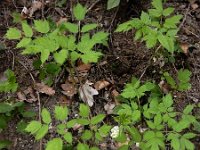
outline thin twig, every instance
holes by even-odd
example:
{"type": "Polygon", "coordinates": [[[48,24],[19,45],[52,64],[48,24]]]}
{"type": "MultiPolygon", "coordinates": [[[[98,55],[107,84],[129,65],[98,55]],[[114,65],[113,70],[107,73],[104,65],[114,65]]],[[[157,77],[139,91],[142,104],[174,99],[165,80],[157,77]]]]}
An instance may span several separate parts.
{"type": "Polygon", "coordinates": [[[190,6],[192,5],[189,4],[187,8],[186,13],[185,12],[184,17],[181,23],[178,28],[178,30],[180,30],[184,24],[187,19],[187,15],[189,14],[190,6]]]}
{"type": "Polygon", "coordinates": [[[91,10],[95,5],[101,1],[102,0],[98,0],[94,2],[87,10],[87,12],[91,10]]]}

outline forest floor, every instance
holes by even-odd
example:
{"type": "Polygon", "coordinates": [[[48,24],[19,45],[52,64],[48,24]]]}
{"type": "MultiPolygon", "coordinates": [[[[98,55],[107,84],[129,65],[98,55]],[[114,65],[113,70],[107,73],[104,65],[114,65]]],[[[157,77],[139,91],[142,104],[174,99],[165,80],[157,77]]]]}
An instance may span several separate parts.
{"type": "MultiPolygon", "coordinates": [[[[114,107],[118,103],[115,98],[122,90],[125,84],[129,82],[132,76],[139,78],[143,82],[149,80],[159,83],[161,80],[162,72],[165,71],[172,73],[181,68],[188,68],[192,73],[191,81],[192,89],[185,92],[176,93],[176,103],[177,109],[182,110],[185,105],[189,103],[197,103],[200,99],[200,14],[200,2],[196,1],[195,5],[191,5],[188,1],[176,1],[170,0],[165,5],[175,7],[176,12],[183,15],[183,18],[178,35],[178,41],[182,46],[186,48],[187,54],[182,53],[176,56],[176,61],[174,64],[170,63],[165,63],[163,56],[155,61],[151,60],[153,51],[146,48],[145,44],[138,41],[133,41],[134,30],[124,33],[113,33],[117,25],[126,21],[133,17],[139,17],[142,10],[144,11],[148,9],[150,3],[146,1],[142,2],[123,1],[117,9],[106,10],[106,0],[96,2],[95,0],[79,0],[80,3],[90,8],[86,18],[85,22],[91,22],[100,24],[104,30],[110,32],[109,41],[109,46],[103,48],[103,56],[97,64],[92,64],[89,69],[85,66],[79,70],[83,75],[84,81],[86,79],[94,84],[99,81],[106,81],[110,84],[99,91],[99,95],[95,96],[94,106],[92,108],[93,114],[104,113],[109,113],[104,109],[106,105],[111,106],[111,103],[114,107]]],[[[0,102],[10,98],[14,101],[19,101],[20,98],[19,93],[24,93],[29,89],[33,89],[34,83],[33,78],[37,83],[41,83],[38,75],[38,71],[34,69],[32,62],[38,58],[21,54],[21,49],[15,49],[16,43],[5,39],[4,36],[9,27],[17,26],[12,20],[12,13],[15,12],[21,13],[25,5],[28,9],[31,5],[31,1],[23,0],[0,0],[0,76],[6,69],[11,68],[15,73],[19,87],[17,93],[0,94],[0,102]]],[[[76,114],[78,105],[81,101],[77,95],[71,99],[62,93],[61,85],[68,79],[69,75],[66,65],[61,72],[54,80],[52,87],[56,92],[52,97],[44,94],[39,94],[40,102],[34,89],[31,93],[35,95],[36,101],[25,98],[26,109],[31,109],[36,112],[43,107],[53,109],[56,104],[68,105],[72,112],[72,116],[76,114]]],[[[21,118],[17,114],[10,122],[8,128],[4,132],[0,133],[0,140],[5,139],[12,141],[12,145],[10,149],[15,150],[39,150],[39,142],[35,142],[33,137],[26,134],[16,132],[16,124],[21,118]]],[[[37,10],[33,15],[33,19],[39,19],[43,17],[50,18],[56,22],[64,18],[71,20],[71,13],[70,9],[76,2],[75,0],[68,1],[60,7],[57,5],[59,1],[49,0],[42,10],[37,10]]],[[[106,142],[101,149],[115,149],[111,142],[106,142]]],[[[196,140],[196,148],[200,149],[199,137],[196,140]]],[[[41,142],[45,143],[49,139],[45,139],[41,142]]],[[[48,137],[54,137],[53,133],[48,137]]]]}

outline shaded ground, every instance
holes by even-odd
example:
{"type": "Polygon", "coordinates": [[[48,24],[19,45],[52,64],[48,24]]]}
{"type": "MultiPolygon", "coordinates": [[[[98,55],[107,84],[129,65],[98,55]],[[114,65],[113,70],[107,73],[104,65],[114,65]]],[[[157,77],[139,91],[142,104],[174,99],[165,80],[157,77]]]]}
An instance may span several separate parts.
{"type": "MultiPolygon", "coordinates": [[[[189,68],[193,74],[191,79],[192,89],[185,93],[179,93],[176,95],[177,109],[182,110],[185,104],[197,102],[200,98],[200,28],[200,3],[197,3],[199,7],[195,9],[189,6],[189,2],[168,2],[167,5],[171,5],[175,7],[177,12],[184,15],[184,17],[178,37],[180,44],[184,43],[188,45],[190,51],[187,56],[183,54],[177,56],[175,65],[163,62],[165,61],[161,58],[154,62],[150,59],[153,52],[147,49],[143,43],[133,41],[133,37],[134,31],[126,33],[113,33],[117,24],[127,21],[131,17],[136,17],[140,14],[141,10],[148,8],[148,3],[140,4],[136,2],[134,4],[130,2],[127,5],[124,1],[120,7],[107,12],[105,2],[106,1],[100,2],[93,6],[94,1],[87,1],[81,0],[80,2],[92,8],[87,14],[86,22],[96,22],[102,25],[103,28],[111,33],[109,47],[103,49],[104,56],[98,64],[92,67],[87,78],[94,83],[97,81],[104,79],[112,83],[112,85],[107,89],[100,92],[99,96],[95,98],[94,113],[104,112],[104,105],[113,101],[111,94],[114,89],[119,92],[123,89],[125,83],[129,81],[132,76],[141,77],[141,81],[151,80],[156,81],[156,84],[160,82],[162,70],[167,70],[173,73],[178,69],[183,68],[189,68]]],[[[19,91],[22,91],[33,85],[32,79],[29,73],[33,74],[34,78],[39,81],[36,70],[33,70],[32,63],[35,58],[28,56],[22,56],[19,50],[14,49],[15,42],[6,41],[3,37],[8,27],[13,26],[11,14],[14,11],[22,12],[21,11],[24,5],[28,7],[31,3],[27,1],[14,1],[6,0],[0,2],[0,44],[6,44],[6,49],[0,52],[0,73],[1,73],[8,68],[13,68],[20,86],[19,91]]],[[[16,133],[16,124],[19,118],[15,118],[10,124],[6,133],[1,133],[0,139],[5,138],[14,142],[11,149],[20,150],[37,150],[39,145],[29,136],[16,133]]],[[[55,2],[51,1],[44,9],[44,16],[46,17],[50,16],[53,20],[58,21],[60,17],[64,16],[71,20],[70,7],[70,3],[68,3],[61,8],[55,7],[55,2]]],[[[48,97],[41,94],[41,106],[46,107],[53,108],[56,103],[62,103],[59,101],[61,94],[60,84],[64,82],[68,74],[64,69],[63,78],[62,76],[56,86],[56,95],[53,97],[48,97]]],[[[71,107],[74,108],[74,115],[80,101],[77,97],[77,99],[73,99],[71,107]]],[[[17,94],[0,94],[0,101],[12,96],[17,98],[17,94]]],[[[35,103],[26,106],[32,108],[36,111],[38,111],[38,104],[36,101],[35,103]]],[[[41,11],[38,11],[35,18],[42,18],[41,11]]],[[[104,149],[114,149],[111,144],[104,149]]],[[[196,148],[199,149],[200,147],[197,143],[196,148]]],[[[75,4],[77,2],[73,1],[71,2],[75,4]]],[[[54,136],[53,132],[50,136],[54,136]]]]}

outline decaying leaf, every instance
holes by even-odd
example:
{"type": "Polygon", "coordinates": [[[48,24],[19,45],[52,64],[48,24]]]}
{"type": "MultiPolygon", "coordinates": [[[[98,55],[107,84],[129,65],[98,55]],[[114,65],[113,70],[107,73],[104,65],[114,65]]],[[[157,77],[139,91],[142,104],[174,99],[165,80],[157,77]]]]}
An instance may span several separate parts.
{"type": "Polygon", "coordinates": [[[180,45],[180,46],[182,50],[185,55],[188,55],[189,49],[189,45],[187,43],[183,43],[181,44],[180,45]]]}
{"type": "Polygon", "coordinates": [[[62,93],[67,96],[71,97],[75,95],[77,92],[77,91],[76,87],[72,84],[68,82],[64,82],[66,83],[61,85],[61,86],[63,90],[62,93]]]}
{"type": "Polygon", "coordinates": [[[91,86],[92,82],[91,84],[89,81],[85,81],[87,82],[79,87],[80,98],[91,107],[92,107],[94,103],[94,99],[93,97],[94,95],[98,95],[99,94],[97,90],[92,87],[91,86]]]}
{"type": "Polygon", "coordinates": [[[115,108],[115,103],[107,103],[104,107],[104,108],[107,113],[108,114],[112,114],[113,112],[114,106],[115,108]]]}
{"type": "Polygon", "coordinates": [[[17,95],[19,100],[21,101],[25,101],[29,103],[32,103],[37,101],[37,99],[32,88],[33,87],[28,87],[27,89],[22,92],[18,92],[17,95]]]}
{"type": "Polygon", "coordinates": [[[119,93],[115,88],[111,93],[112,96],[117,106],[119,103],[117,99],[118,95],[119,97],[119,93]]]}
{"type": "Polygon", "coordinates": [[[161,80],[159,84],[159,86],[161,90],[162,91],[164,91],[162,92],[166,94],[169,93],[170,87],[164,80],[161,80]]]}
{"type": "Polygon", "coordinates": [[[26,98],[25,94],[21,92],[17,92],[18,99],[21,101],[26,101],[26,98]]]}
{"type": "Polygon", "coordinates": [[[68,98],[64,95],[63,95],[59,97],[59,103],[61,104],[70,106],[72,104],[72,100],[68,98]]]}
{"type": "Polygon", "coordinates": [[[36,11],[42,9],[42,4],[43,6],[42,2],[38,1],[34,0],[36,1],[33,1],[30,8],[24,7],[23,8],[21,13],[21,17],[24,18],[29,18],[30,17],[31,18],[36,11]]]}
{"type": "Polygon", "coordinates": [[[55,90],[52,90],[54,89],[48,86],[43,83],[36,83],[34,87],[35,89],[36,90],[41,93],[43,93],[49,95],[54,95],[55,94],[55,90]]]}
{"type": "Polygon", "coordinates": [[[63,22],[67,22],[67,18],[65,17],[61,17],[56,23],[57,26],[61,25],[63,22]]]}
{"type": "Polygon", "coordinates": [[[76,68],[78,72],[88,72],[90,70],[91,66],[91,64],[82,64],[77,67],[76,68]]]}
{"type": "Polygon", "coordinates": [[[106,87],[110,85],[110,83],[109,82],[104,80],[99,80],[101,81],[97,81],[94,86],[96,90],[100,90],[105,88],[106,87]]]}

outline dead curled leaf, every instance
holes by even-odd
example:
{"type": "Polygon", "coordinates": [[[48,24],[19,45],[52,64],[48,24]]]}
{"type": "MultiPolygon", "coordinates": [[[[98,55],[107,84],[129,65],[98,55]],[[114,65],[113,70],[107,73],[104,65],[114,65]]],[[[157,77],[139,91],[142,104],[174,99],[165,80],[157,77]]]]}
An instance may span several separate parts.
{"type": "Polygon", "coordinates": [[[30,8],[28,8],[24,6],[22,12],[21,13],[21,17],[24,18],[29,18],[30,17],[31,18],[36,11],[42,9],[43,4],[41,3],[43,2],[38,1],[34,0],[36,1],[33,1],[30,8]]]}
{"type": "Polygon", "coordinates": [[[182,50],[185,55],[188,55],[189,49],[189,45],[187,43],[183,43],[181,44],[180,45],[180,46],[182,50]]]}
{"type": "Polygon", "coordinates": [[[34,96],[34,92],[32,88],[33,87],[28,87],[27,89],[23,91],[17,92],[18,100],[21,101],[25,101],[29,103],[32,103],[37,101],[37,99],[35,95],[34,96]]]}
{"type": "Polygon", "coordinates": [[[92,107],[94,103],[94,99],[93,97],[94,95],[98,95],[99,94],[97,90],[92,87],[91,86],[92,82],[91,84],[89,81],[86,81],[85,84],[81,85],[79,88],[80,98],[91,107],[92,107]]]}
{"type": "Polygon", "coordinates": [[[113,103],[107,103],[104,107],[104,108],[107,113],[108,114],[112,114],[113,112],[114,107],[115,109],[115,104],[113,103]]]}
{"type": "Polygon", "coordinates": [[[103,80],[99,81],[97,81],[94,86],[96,90],[100,90],[105,88],[111,84],[107,81],[103,80]]]}
{"type": "Polygon", "coordinates": [[[65,84],[62,84],[61,87],[63,89],[62,93],[67,96],[71,97],[75,95],[77,92],[77,91],[76,87],[72,84],[68,82],[65,82],[65,84]]]}
{"type": "Polygon", "coordinates": [[[34,87],[35,90],[41,93],[43,93],[49,95],[50,95],[50,96],[55,94],[55,90],[52,90],[54,89],[48,86],[43,83],[36,83],[34,87]]]}

